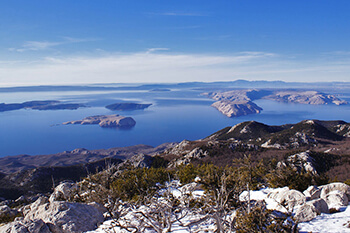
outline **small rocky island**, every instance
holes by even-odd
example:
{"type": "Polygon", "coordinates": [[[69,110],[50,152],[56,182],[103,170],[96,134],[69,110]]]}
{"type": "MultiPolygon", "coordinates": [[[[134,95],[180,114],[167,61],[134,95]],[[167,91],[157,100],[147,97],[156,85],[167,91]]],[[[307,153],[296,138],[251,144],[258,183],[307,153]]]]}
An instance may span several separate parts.
{"type": "Polygon", "coordinates": [[[255,114],[260,113],[263,109],[261,108],[251,101],[238,101],[220,100],[222,101],[218,101],[211,105],[217,109],[222,113],[228,117],[237,117],[246,115],[251,114],[255,114]]]}
{"type": "Polygon", "coordinates": [[[64,121],[63,125],[75,124],[88,125],[93,125],[97,124],[101,127],[106,128],[128,128],[132,127],[137,123],[134,119],[130,117],[126,117],[118,115],[99,115],[95,116],[90,116],[85,118],[81,120],[65,122],[64,121]]]}
{"type": "Polygon", "coordinates": [[[85,106],[81,104],[71,103],[61,103],[60,101],[52,100],[46,100],[42,101],[31,101],[20,103],[14,103],[8,104],[4,103],[0,103],[0,112],[10,111],[24,109],[45,110],[75,110],[81,107],[85,107],[85,106]]]}
{"type": "Polygon", "coordinates": [[[323,93],[316,91],[296,91],[292,90],[276,91],[267,90],[249,89],[240,89],[238,90],[233,90],[202,93],[205,96],[213,99],[217,101],[211,105],[220,111],[220,112],[229,117],[237,117],[252,114],[261,113],[262,108],[258,106],[252,101],[260,99],[264,99],[273,100],[279,102],[299,104],[320,105],[345,105],[349,103],[338,98],[334,95],[323,93]]]}
{"type": "Polygon", "coordinates": [[[129,103],[114,103],[116,104],[107,105],[106,108],[111,110],[120,111],[126,111],[141,110],[145,109],[152,105],[153,104],[147,104],[129,103]]]}
{"type": "Polygon", "coordinates": [[[347,101],[341,100],[335,96],[315,91],[279,91],[281,92],[276,92],[275,94],[268,96],[264,97],[267,99],[275,100],[275,101],[287,103],[298,103],[302,104],[321,105],[333,104],[336,105],[343,105],[348,104],[347,101]]]}
{"type": "Polygon", "coordinates": [[[260,113],[263,109],[254,103],[252,100],[260,98],[260,96],[266,93],[265,91],[253,90],[230,90],[232,91],[220,92],[213,92],[203,93],[202,95],[206,96],[213,99],[217,101],[210,106],[215,108],[228,117],[236,117],[260,113]]]}

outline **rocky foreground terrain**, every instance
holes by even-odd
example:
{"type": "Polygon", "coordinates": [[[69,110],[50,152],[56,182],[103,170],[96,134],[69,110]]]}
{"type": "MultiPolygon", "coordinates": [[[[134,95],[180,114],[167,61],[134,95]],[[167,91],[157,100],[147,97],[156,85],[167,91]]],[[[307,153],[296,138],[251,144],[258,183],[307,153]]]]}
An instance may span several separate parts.
{"type": "Polygon", "coordinates": [[[266,99],[273,100],[278,102],[299,104],[322,105],[332,104],[335,105],[342,105],[349,104],[345,101],[340,99],[335,96],[315,91],[296,91],[292,90],[278,91],[254,89],[240,89],[238,90],[222,91],[201,93],[203,95],[218,101],[211,105],[220,111],[220,112],[229,117],[237,117],[250,114],[256,114],[261,112],[262,108],[258,106],[252,101],[260,99],[266,99]]]}
{"type": "MultiPolygon", "coordinates": [[[[259,232],[258,226],[269,232],[298,232],[298,224],[307,222],[324,215],[341,214],[347,206],[350,195],[350,124],[343,121],[330,121],[306,120],[295,124],[272,126],[252,121],[225,128],[203,139],[171,144],[165,144],[155,148],[142,145],[132,147],[90,151],[83,148],[53,155],[5,157],[0,159],[0,167],[3,173],[0,177],[0,194],[3,198],[0,204],[0,221],[7,224],[0,227],[0,232],[82,232],[86,231],[105,232],[138,232],[161,232],[166,229],[172,232],[214,231],[229,232],[259,232]]],[[[347,222],[343,222],[340,230],[347,232],[347,222]]]]}

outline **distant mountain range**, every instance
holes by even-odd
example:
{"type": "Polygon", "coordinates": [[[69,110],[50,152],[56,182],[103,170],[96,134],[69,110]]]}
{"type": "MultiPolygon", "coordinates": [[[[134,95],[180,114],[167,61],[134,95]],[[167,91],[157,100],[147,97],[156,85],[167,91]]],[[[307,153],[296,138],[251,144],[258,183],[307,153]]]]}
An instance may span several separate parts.
{"type": "Polygon", "coordinates": [[[307,88],[311,89],[320,88],[350,88],[350,82],[321,82],[309,83],[295,82],[273,81],[258,81],[237,80],[233,81],[213,82],[197,82],[175,83],[166,83],[144,84],[112,84],[114,83],[84,85],[68,86],[64,86],[60,85],[56,86],[47,85],[35,86],[6,87],[1,87],[0,92],[29,92],[52,91],[98,91],[121,90],[147,90],[151,91],[158,90],[165,90],[173,88],[188,88],[205,90],[231,88],[307,88]]]}

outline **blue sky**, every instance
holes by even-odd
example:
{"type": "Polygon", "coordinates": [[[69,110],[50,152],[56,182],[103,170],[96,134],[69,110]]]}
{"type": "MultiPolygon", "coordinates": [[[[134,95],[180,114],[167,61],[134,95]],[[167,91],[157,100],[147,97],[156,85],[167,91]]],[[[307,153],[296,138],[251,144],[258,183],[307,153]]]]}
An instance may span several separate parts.
{"type": "Polygon", "coordinates": [[[223,81],[239,79],[255,80],[312,81],[350,81],[350,13],[350,0],[295,0],[291,1],[271,0],[229,0],[225,1],[191,0],[126,0],[122,1],[114,0],[12,0],[0,2],[0,86],[48,84],[67,84],[115,82],[174,82],[197,81],[223,81]]]}

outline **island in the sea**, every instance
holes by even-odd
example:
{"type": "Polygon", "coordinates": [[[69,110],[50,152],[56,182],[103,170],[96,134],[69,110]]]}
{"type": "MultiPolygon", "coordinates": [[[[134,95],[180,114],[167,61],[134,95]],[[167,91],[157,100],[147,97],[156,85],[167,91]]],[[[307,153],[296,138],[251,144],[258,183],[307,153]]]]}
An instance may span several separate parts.
{"type": "Polygon", "coordinates": [[[234,101],[222,100],[216,102],[211,105],[217,109],[222,113],[228,117],[235,117],[242,116],[250,114],[255,114],[260,113],[263,109],[251,101],[234,101]]]}
{"type": "Polygon", "coordinates": [[[229,117],[237,117],[252,114],[260,113],[263,109],[257,105],[252,101],[259,99],[266,99],[273,100],[279,102],[300,104],[321,105],[343,105],[348,104],[348,102],[340,99],[334,95],[323,93],[316,91],[296,91],[292,90],[276,91],[267,90],[249,89],[241,89],[235,90],[202,93],[202,95],[206,96],[213,99],[217,101],[211,105],[220,111],[220,112],[229,117]]]}
{"type": "Polygon", "coordinates": [[[343,105],[348,104],[347,101],[342,100],[338,98],[334,95],[331,95],[315,91],[279,91],[271,95],[267,96],[264,98],[274,100],[279,102],[292,103],[308,104],[315,105],[328,105],[326,104],[343,105]]]}
{"type": "Polygon", "coordinates": [[[118,115],[97,115],[95,116],[90,116],[85,118],[81,120],[71,121],[66,122],[62,123],[65,125],[74,124],[89,125],[93,125],[97,124],[101,127],[106,128],[128,128],[132,127],[137,123],[134,119],[130,117],[126,117],[118,115]]]}
{"type": "Polygon", "coordinates": [[[153,104],[147,104],[129,103],[114,103],[116,104],[111,104],[106,106],[106,108],[112,110],[125,111],[142,110],[146,108],[147,108],[153,104]]]}
{"type": "Polygon", "coordinates": [[[81,107],[85,107],[85,106],[81,104],[71,103],[61,103],[60,101],[54,100],[46,100],[42,101],[31,101],[20,103],[14,103],[8,104],[4,103],[0,103],[0,112],[10,111],[24,109],[45,110],[75,110],[81,107]]]}

